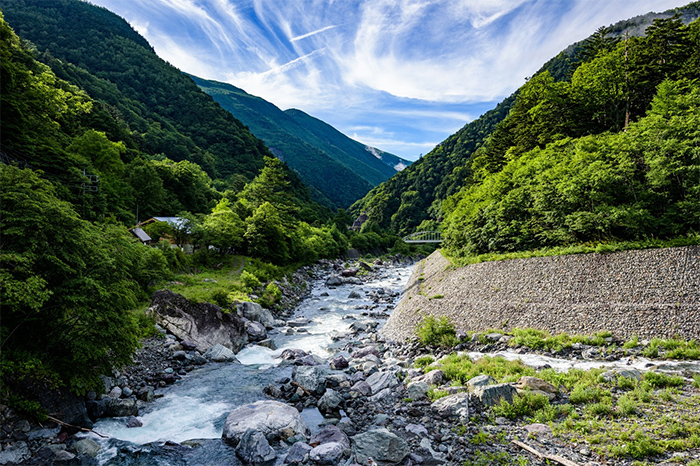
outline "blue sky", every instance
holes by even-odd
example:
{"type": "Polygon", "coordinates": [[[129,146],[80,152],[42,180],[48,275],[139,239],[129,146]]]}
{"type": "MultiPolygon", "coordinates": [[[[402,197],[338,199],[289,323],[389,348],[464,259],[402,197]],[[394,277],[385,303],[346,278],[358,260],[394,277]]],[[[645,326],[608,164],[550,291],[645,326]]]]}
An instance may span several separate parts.
{"type": "Polygon", "coordinates": [[[203,78],[227,82],[274,103],[282,109],[297,108],[323,120],[357,140],[411,160],[430,151],[436,144],[510,95],[545,62],[573,42],[584,39],[599,27],[651,11],[658,12],[686,4],[686,0],[291,0],[89,0],[124,17],[154,48],[158,55],[180,69],[203,78]]]}

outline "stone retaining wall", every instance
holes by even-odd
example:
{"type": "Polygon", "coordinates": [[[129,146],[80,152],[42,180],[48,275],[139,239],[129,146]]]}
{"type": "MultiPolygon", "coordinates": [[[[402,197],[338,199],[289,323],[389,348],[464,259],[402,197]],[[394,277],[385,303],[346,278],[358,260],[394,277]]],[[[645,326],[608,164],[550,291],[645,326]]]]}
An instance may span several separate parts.
{"type": "Polygon", "coordinates": [[[532,327],[546,330],[552,333],[590,334],[603,330],[613,331],[614,336],[628,338],[636,334],[641,338],[678,336],[687,339],[700,339],[700,246],[654,249],[602,254],[589,254],[535,258],[481,263],[450,270],[448,261],[437,251],[418,264],[399,303],[381,332],[388,338],[399,340],[410,338],[421,320],[427,315],[446,316],[462,331],[481,331],[491,328],[506,329],[532,327]]]}

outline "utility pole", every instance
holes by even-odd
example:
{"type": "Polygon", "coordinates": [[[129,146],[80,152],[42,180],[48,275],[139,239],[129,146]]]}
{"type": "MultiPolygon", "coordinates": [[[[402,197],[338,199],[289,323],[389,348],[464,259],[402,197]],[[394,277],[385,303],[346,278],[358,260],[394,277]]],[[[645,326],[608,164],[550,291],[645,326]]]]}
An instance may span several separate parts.
{"type": "Polygon", "coordinates": [[[625,77],[626,103],[625,114],[624,131],[626,132],[629,124],[630,112],[630,100],[629,77],[628,52],[628,29],[625,32],[625,77]]]}
{"type": "Polygon", "coordinates": [[[83,199],[83,217],[85,217],[86,199],[86,192],[99,192],[99,176],[92,174],[87,174],[85,168],[83,171],[83,177],[87,179],[87,181],[84,180],[81,186],[82,193],[83,199]]]}

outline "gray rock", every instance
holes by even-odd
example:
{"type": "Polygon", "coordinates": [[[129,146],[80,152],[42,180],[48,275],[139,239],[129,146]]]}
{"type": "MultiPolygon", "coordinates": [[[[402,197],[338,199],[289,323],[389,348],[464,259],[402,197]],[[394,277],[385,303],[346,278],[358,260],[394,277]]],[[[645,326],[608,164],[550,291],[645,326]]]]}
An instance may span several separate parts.
{"type": "Polygon", "coordinates": [[[65,450],[60,450],[55,452],[54,456],[54,460],[57,462],[71,461],[71,460],[75,459],[76,455],[72,453],[65,450]]]}
{"type": "Polygon", "coordinates": [[[285,439],[295,435],[309,436],[309,429],[295,408],[284,403],[270,400],[263,400],[251,404],[240,406],[230,413],[225,422],[222,436],[225,442],[232,445],[237,445],[241,437],[249,428],[261,432],[269,439],[285,439]]]}
{"type": "Polygon", "coordinates": [[[258,466],[275,464],[276,454],[273,448],[271,447],[266,438],[262,433],[252,429],[248,429],[241,437],[236,449],[236,453],[246,464],[258,466]]]}
{"type": "Polygon", "coordinates": [[[377,394],[382,390],[386,388],[392,388],[397,386],[399,382],[396,376],[393,372],[384,371],[382,372],[378,372],[371,375],[366,379],[366,383],[370,386],[373,394],[377,394]]]}
{"type": "Polygon", "coordinates": [[[362,297],[358,292],[353,290],[348,296],[348,299],[359,299],[362,297]]]}
{"type": "Polygon", "coordinates": [[[419,377],[412,379],[413,382],[424,382],[430,385],[441,385],[445,381],[445,377],[443,371],[438,369],[435,369],[419,377]]]}
{"type": "Polygon", "coordinates": [[[309,445],[303,442],[297,442],[290,448],[284,461],[284,464],[299,464],[304,462],[308,458],[309,454],[313,448],[309,445]]]}
{"type": "Polygon", "coordinates": [[[517,393],[516,388],[509,384],[498,384],[494,385],[478,387],[474,390],[474,393],[479,399],[484,406],[489,407],[499,404],[502,399],[512,403],[513,396],[517,393]]]}
{"type": "Polygon", "coordinates": [[[122,394],[122,390],[120,387],[116,386],[112,388],[108,394],[109,397],[114,398],[120,398],[122,394]]]}
{"type": "Polygon", "coordinates": [[[299,318],[295,319],[291,319],[286,322],[286,323],[289,327],[293,327],[296,328],[305,326],[312,322],[310,321],[312,320],[305,318],[299,318]]]}
{"type": "Polygon", "coordinates": [[[362,464],[367,464],[371,458],[378,466],[390,466],[399,464],[411,453],[408,444],[402,439],[384,428],[378,428],[357,435],[353,437],[352,448],[357,461],[362,464]]]}
{"type": "Polygon", "coordinates": [[[148,313],[155,316],[158,323],[180,339],[190,341],[200,348],[209,348],[215,345],[220,344],[236,353],[248,342],[243,321],[236,313],[223,311],[220,307],[209,303],[195,303],[188,300],[183,296],[164,289],[155,292],[148,313]]]}
{"type": "Polygon", "coordinates": [[[239,363],[234,354],[232,350],[220,344],[216,344],[208,349],[204,354],[204,358],[210,361],[217,362],[230,362],[239,363]]]}
{"type": "Polygon", "coordinates": [[[127,419],[126,424],[127,428],[136,428],[141,427],[144,425],[143,424],[140,420],[135,417],[132,416],[127,419]]]}
{"type": "Polygon", "coordinates": [[[188,357],[188,361],[193,365],[203,365],[207,363],[207,359],[202,356],[201,354],[195,353],[188,357]]]}
{"type": "Polygon", "coordinates": [[[331,442],[319,445],[313,448],[309,453],[309,458],[317,464],[326,465],[337,465],[342,458],[346,448],[341,444],[336,442],[331,442]]]}
{"type": "Polygon", "coordinates": [[[267,333],[264,325],[258,322],[247,320],[245,323],[245,327],[248,337],[249,341],[257,342],[265,340],[267,337],[267,333]]]}
{"type": "Polygon", "coordinates": [[[312,445],[318,445],[333,442],[339,443],[346,448],[350,449],[350,441],[346,433],[336,426],[328,425],[323,427],[320,431],[312,436],[309,442],[312,445]]]}
{"type": "Polygon", "coordinates": [[[10,463],[20,463],[32,457],[26,442],[14,442],[6,445],[4,449],[0,453],[0,464],[4,465],[10,463]]]}
{"type": "Polygon", "coordinates": [[[259,322],[267,328],[269,329],[274,327],[276,323],[275,319],[271,311],[262,307],[260,304],[251,302],[237,302],[235,305],[239,314],[243,317],[251,321],[259,322]]]}
{"type": "Polygon", "coordinates": [[[352,354],[353,359],[360,359],[365,357],[371,354],[377,357],[380,357],[380,353],[376,346],[365,346],[352,354]]]}
{"type": "Polygon", "coordinates": [[[428,434],[427,428],[425,426],[418,424],[411,424],[413,423],[405,425],[405,430],[416,435],[421,436],[427,436],[428,434]]]}
{"type": "Polygon", "coordinates": [[[139,389],[137,393],[137,398],[140,400],[147,402],[151,402],[154,398],[155,395],[153,387],[149,386],[147,386],[139,389]]]}
{"type": "Polygon", "coordinates": [[[138,416],[138,407],[135,399],[114,399],[108,398],[106,402],[106,407],[104,415],[106,417],[115,417],[138,416]]]}
{"type": "Polygon", "coordinates": [[[122,396],[126,397],[130,397],[133,393],[133,390],[129,387],[124,387],[122,390],[122,396]]]}
{"type": "Polygon", "coordinates": [[[616,382],[618,378],[622,377],[623,378],[633,379],[638,381],[642,381],[642,375],[641,371],[633,368],[628,369],[616,369],[604,372],[600,375],[605,381],[610,382],[616,382]]]}
{"type": "Polygon", "coordinates": [[[182,361],[183,360],[187,359],[187,355],[186,351],[182,350],[178,350],[180,351],[175,351],[172,356],[173,359],[182,361]]]}
{"type": "Polygon", "coordinates": [[[494,332],[495,333],[491,333],[484,335],[485,338],[490,341],[495,342],[499,341],[503,336],[503,334],[494,332]]]}
{"type": "Polygon", "coordinates": [[[331,276],[326,280],[325,285],[328,286],[339,286],[343,284],[343,281],[341,277],[337,276],[331,276]]]}
{"type": "Polygon", "coordinates": [[[369,397],[369,400],[374,403],[386,400],[392,397],[393,393],[392,389],[390,388],[386,388],[381,390],[377,393],[369,397]]]}
{"type": "Polygon", "coordinates": [[[478,376],[474,377],[468,381],[467,380],[467,385],[473,389],[480,387],[498,384],[497,380],[492,377],[488,375],[483,374],[478,376]]]}
{"type": "Polygon", "coordinates": [[[408,398],[415,400],[419,400],[427,397],[427,394],[430,389],[430,387],[427,383],[423,382],[414,382],[408,384],[407,389],[408,394],[408,398]]]}
{"type": "Polygon", "coordinates": [[[293,371],[292,379],[302,387],[312,393],[318,394],[319,395],[323,393],[325,389],[325,381],[328,374],[328,370],[317,366],[296,366],[293,371]]]}
{"type": "Polygon", "coordinates": [[[73,448],[81,455],[87,455],[92,457],[96,457],[98,453],[101,448],[99,444],[95,440],[88,438],[84,438],[74,443],[73,448]]]}
{"type": "Polygon", "coordinates": [[[344,401],[343,397],[336,391],[331,389],[327,389],[323,395],[319,400],[317,404],[317,407],[320,413],[325,416],[338,417],[339,411],[344,401]]]}
{"type": "Polygon", "coordinates": [[[277,345],[275,343],[272,339],[265,339],[263,340],[258,342],[257,344],[261,346],[266,347],[272,350],[276,350],[277,349],[277,345]]]}
{"type": "Polygon", "coordinates": [[[468,404],[469,394],[464,392],[438,399],[431,404],[431,409],[437,413],[440,417],[455,417],[459,418],[460,422],[465,423],[469,422],[469,413],[468,404]]]}
{"type": "Polygon", "coordinates": [[[351,267],[341,271],[341,275],[344,277],[354,277],[359,271],[360,270],[356,267],[351,267]]]}
{"type": "Polygon", "coordinates": [[[358,393],[364,396],[369,396],[372,394],[372,390],[371,386],[364,381],[358,381],[351,387],[351,391],[353,391],[358,393]]]}
{"type": "Polygon", "coordinates": [[[344,369],[348,367],[348,362],[345,357],[341,356],[343,355],[339,355],[334,357],[330,360],[330,365],[331,369],[344,369]]]}

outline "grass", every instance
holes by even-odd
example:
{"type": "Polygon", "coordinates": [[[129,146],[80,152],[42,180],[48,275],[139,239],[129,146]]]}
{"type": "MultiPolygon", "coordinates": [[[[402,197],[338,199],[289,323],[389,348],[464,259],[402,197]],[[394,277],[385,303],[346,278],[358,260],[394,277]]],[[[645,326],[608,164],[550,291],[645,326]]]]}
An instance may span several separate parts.
{"type": "Polygon", "coordinates": [[[689,235],[667,240],[651,239],[636,241],[593,242],[577,245],[543,248],[535,250],[506,253],[490,253],[477,255],[459,256],[453,251],[445,249],[440,250],[442,254],[450,263],[452,268],[458,268],[477,263],[495,261],[499,261],[515,259],[593,253],[609,253],[630,250],[687,246],[700,244],[700,234],[693,233],[689,235]]]}
{"type": "Polygon", "coordinates": [[[452,347],[457,344],[456,331],[454,326],[447,317],[436,318],[432,316],[426,316],[418,326],[416,332],[421,342],[425,345],[448,347],[452,347]]]}
{"type": "Polygon", "coordinates": [[[642,354],[647,357],[654,358],[659,357],[662,352],[664,357],[672,359],[695,360],[700,359],[700,346],[696,340],[692,340],[686,341],[678,339],[665,339],[655,338],[650,341],[648,346],[643,350],[642,354]]]}
{"type": "Polygon", "coordinates": [[[527,328],[523,329],[513,329],[509,334],[513,336],[509,343],[512,346],[523,346],[537,350],[558,351],[570,347],[575,343],[580,343],[595,346],[603,346],[607,344],[606,338],[612,337],[612,333],[608,331],[601,331],[592,336],[577,335],[571,336],[567,333],[563,333],[553,336],[546,331],[532,328],[527,328]]]}

